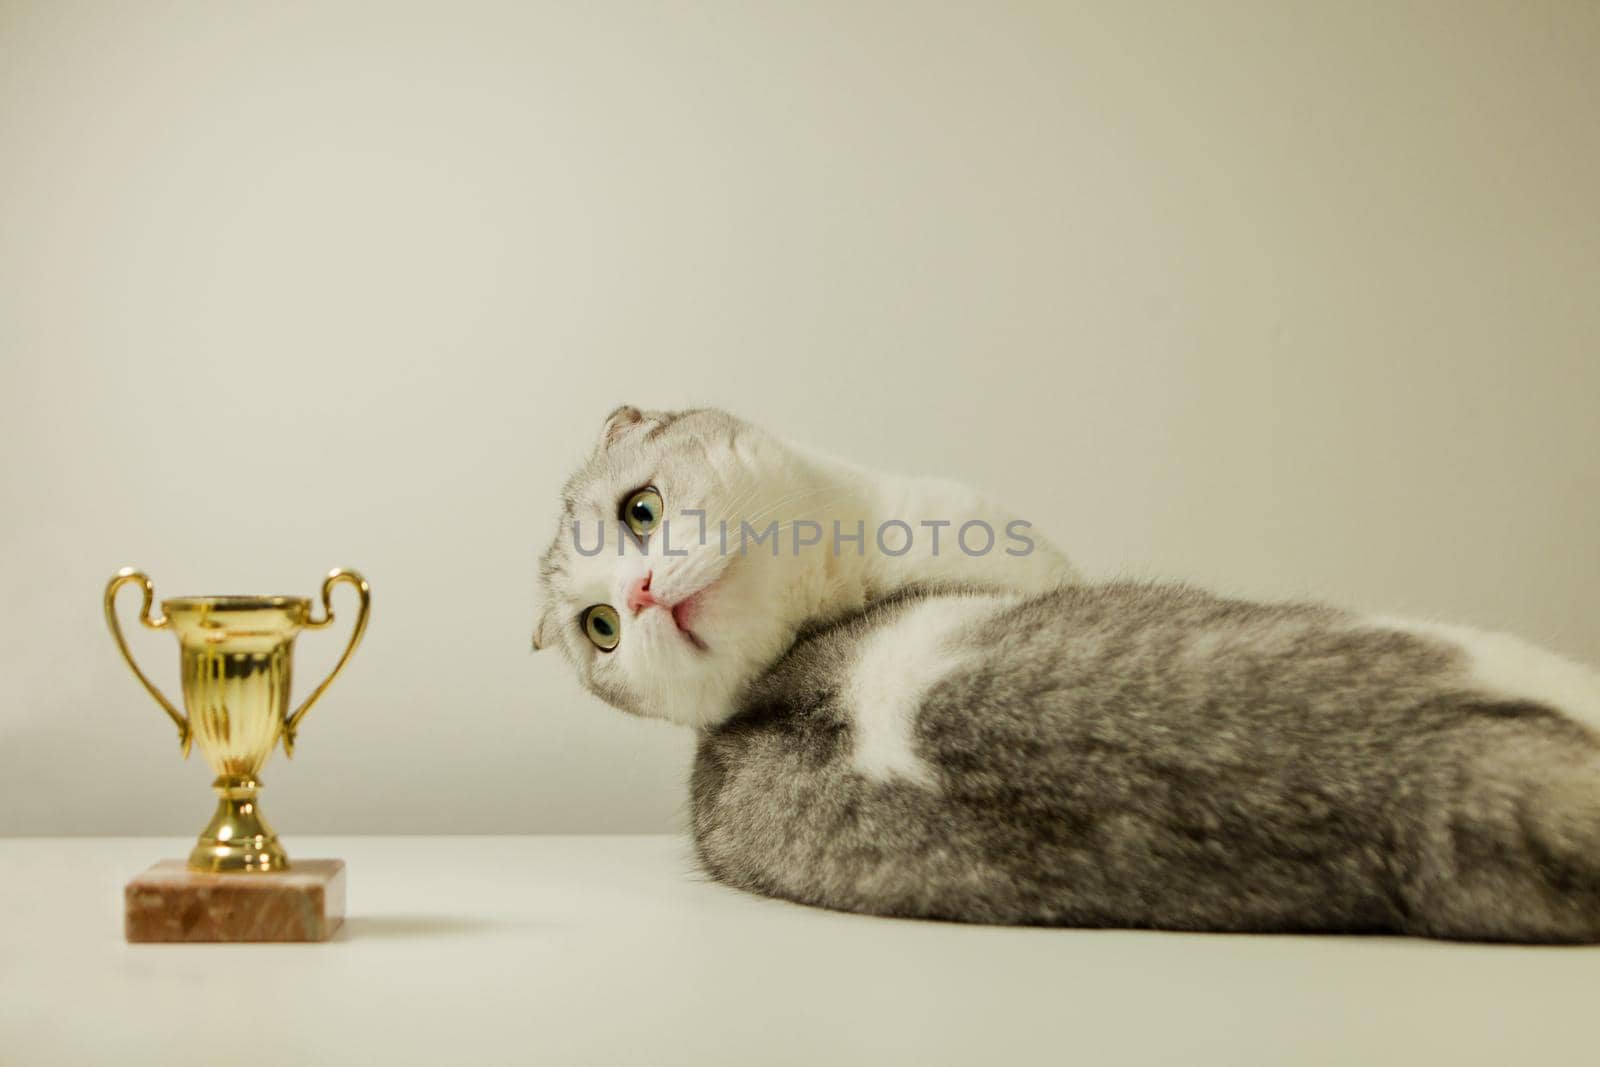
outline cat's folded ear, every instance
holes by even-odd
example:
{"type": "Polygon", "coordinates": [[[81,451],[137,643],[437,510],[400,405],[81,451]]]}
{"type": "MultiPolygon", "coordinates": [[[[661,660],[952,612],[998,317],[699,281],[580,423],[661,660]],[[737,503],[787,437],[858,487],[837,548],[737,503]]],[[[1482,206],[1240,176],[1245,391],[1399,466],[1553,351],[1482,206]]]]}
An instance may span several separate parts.
{"type": "Polygon", "coordinates": [[[623,405],[611,412],[606,418],[598,444],[598,450],[604,450],[643,422],[645,417],[641,410],[631,405],[623,405]]]}

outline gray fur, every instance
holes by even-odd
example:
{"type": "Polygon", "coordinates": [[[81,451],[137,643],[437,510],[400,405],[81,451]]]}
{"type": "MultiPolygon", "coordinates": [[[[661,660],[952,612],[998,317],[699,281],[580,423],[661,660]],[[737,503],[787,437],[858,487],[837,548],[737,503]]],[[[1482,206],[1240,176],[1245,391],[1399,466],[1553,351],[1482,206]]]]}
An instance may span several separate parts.
{"type": "Polygon", "coordinates": [[[1600,737],[1550,708],[1461,690],[1454,647],[1373,626],[1324,606],[1247,604],[1178,587],[1114,584],[1072,587],[1025,600],[973,625],[961,638],[974,651],[926,693],[915,723],[916,752],[935,770],[937,786],[868,780],[851,769],[851,714],[842,691],[862,639],[895,621],[923,593],[902,597],[807,635],[749,690],[738,715],[702,734],[692,782],[693,830],[705,869],[731,885],[804,903],[873,914],[984,922],[1239,931],[1390,932],[1452,938],[1554,942],[1600,941],[1600,737]]]}

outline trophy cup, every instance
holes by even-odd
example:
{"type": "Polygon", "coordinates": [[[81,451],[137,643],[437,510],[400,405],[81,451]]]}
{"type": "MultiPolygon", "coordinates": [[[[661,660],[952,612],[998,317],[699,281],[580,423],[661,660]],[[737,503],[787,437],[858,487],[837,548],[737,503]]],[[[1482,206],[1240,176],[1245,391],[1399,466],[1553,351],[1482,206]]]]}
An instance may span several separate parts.
{"type": "Polygon", "coordinates": [[[281,738],[286,757],[292,757],[300,722],[347,663],[366,630],[371,588],[357,572],[332,570],[321,586],[322,619],[313,618],[310,599],[287,596],[207,596],[163,600],[160,618],[151,618],[154,588],[147,575],[130,568],[118,572],[107,585],[104,598],[105,617],[116,644],[137,679],[176,725],[185,759],[196,740],[216,777],[217,809],[186,861],[164,860],[127,883],[125,930],[128,941],[311,941],[327,939],[343,920],[343,861],[308,860],[292,865],[259,808],[257,774],[281,738]],[[334,621],[331,598],[335,585],[353,584],[360,598],[350,641],[332,671],[293,712],[288,711],[294,640],[300,631],[326,628],[334,621]],[[173,631],[179,640],[184,715],[156,686],[134,661],[116,616],[115,599],[122,586],[137,583],[144,593],[139,622],[149,629],[173,631]]]}

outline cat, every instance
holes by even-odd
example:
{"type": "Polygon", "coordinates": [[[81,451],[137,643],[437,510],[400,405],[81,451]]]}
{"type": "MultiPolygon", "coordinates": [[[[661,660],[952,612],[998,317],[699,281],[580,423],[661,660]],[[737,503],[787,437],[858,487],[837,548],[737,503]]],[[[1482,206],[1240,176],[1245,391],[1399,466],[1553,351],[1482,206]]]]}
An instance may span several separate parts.
{"type": "Polygon", "coordinates": [[[911,500],[1004,523],[1008,515],[955,486],[908,495],[900,483],[820,460],[719,412],[653,416],[624,408],[609,419],[595,454],[569,485],[563,527],[544,559],[538,643],[560,642],[590,689],[620,709],[690,724],[700,732],[691,785],[691,824],[701,865],[721,882],[774,897],[864,914],[995,923],[1236,931],[1384,933],[1530,942],[1600,942],[1600,676],[1513,638],[1442,625],[1361,616],[1321,605],[1242,603],[1179,586],[1084,583],[1055,550],[1030,557],[852,557],[852,570],[702,546],[680,558],[642,537],[636,553],[580,555],[567,525],[584,514],[628,515],[641,487],[653,489],[640,519],[667,513],[665,485],[711,514],[794,507],[807,491],[811,514],[880,515],[911,500]],[[688,579],[650,579],[673,563],[688,579]]]}

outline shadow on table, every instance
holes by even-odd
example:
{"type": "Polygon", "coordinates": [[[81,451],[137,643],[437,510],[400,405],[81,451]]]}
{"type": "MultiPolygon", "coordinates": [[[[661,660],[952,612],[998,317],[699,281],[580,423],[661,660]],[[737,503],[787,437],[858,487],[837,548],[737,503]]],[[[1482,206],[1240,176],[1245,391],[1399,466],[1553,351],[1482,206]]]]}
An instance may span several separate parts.
{"type": "Polygon", "coordinates": [[[335,936],[334,940],[373,939],[418,939],[469,936],[486,933],[503,928],[506,924],[496,921],[454,916],[378,916],[372,917],[348,916],[335,936]]]}

